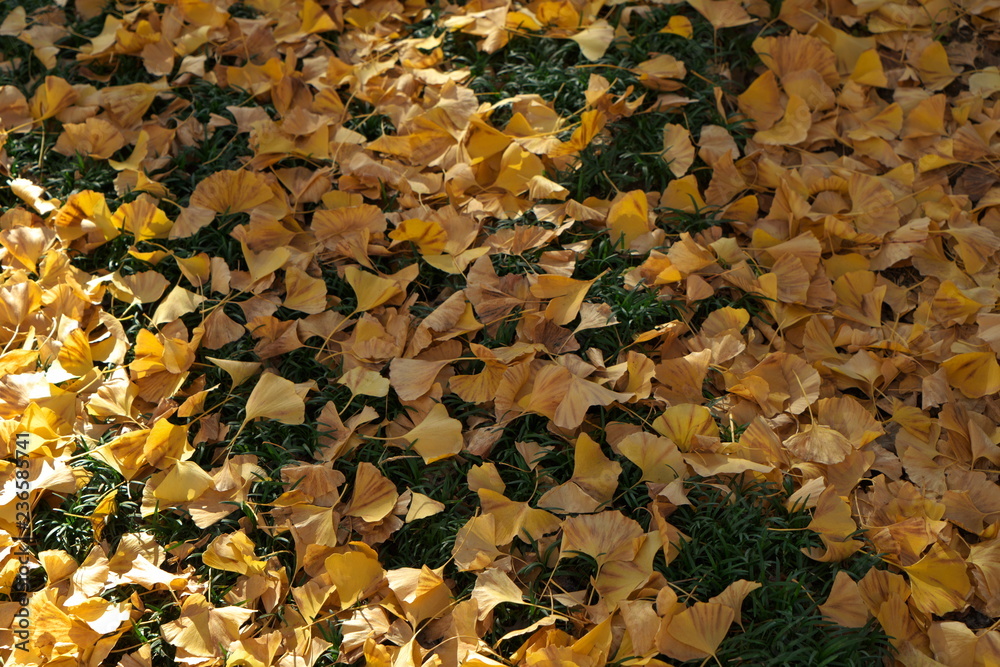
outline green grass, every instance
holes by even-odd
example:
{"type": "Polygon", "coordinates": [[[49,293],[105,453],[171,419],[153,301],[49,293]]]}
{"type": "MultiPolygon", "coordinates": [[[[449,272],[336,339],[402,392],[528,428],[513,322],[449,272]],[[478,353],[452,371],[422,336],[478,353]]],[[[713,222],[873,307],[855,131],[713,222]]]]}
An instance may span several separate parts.
{"type": "Polygon", "coordinates": [[[737,580],[744,579],[764,585],[747,597],[742,610],[744,631],[732,635],[722,642],[718,655],[721,664],[784,665],[873,665],[888,652],[888,639],[874,620],[861,628],[842,628],[823,618],[817,607],[827,599],[836,573],[844,569],[856,580],[881,563],[877,557],[862,552],[837,565],[810,560],[801,549],[820,545],[818,538],[807,528],[812,516],[799,508],[788,509],[784,506],[791,489],[745,482],[733,484],[729,492],[694,481],[689,486],[690,506],[681,506],[668,520],[691,539],[681,544],[678,557],[661,571],[678,591],[681,600],[706,601],[737,580]]]}
{"type": "Polygon", "coordinates": [[[74,467],[85,471],[90,477],[86,484],[74,494],[56,494],[54,499],[62,499],[61,503],[54,505],[42,503],[33,512],[33,534],[39,550],[62,549],[79,561],[83,560],[96,542],[93,525],[89,518],[105,495],[114,491],[118,509],[107,517],[101,538],[111,544],[116,544],[122,535],[141,529],[138,519],[142,485],[128,483],[112,468],[105,463],[85,456],[79,460],[74,467]]]}

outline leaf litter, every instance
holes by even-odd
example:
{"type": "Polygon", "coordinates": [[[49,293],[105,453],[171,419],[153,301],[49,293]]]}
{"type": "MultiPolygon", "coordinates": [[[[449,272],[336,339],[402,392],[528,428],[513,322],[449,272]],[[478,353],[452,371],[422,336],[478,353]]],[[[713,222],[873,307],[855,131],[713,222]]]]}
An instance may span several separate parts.
{"type": "MultiPolygon", "coordinates": [[[[644,664],[713,660],[726,637],[741,632],[743,603],[766,583],[738,579],[709,600],[682,595],[662,574],[685,540],[670,517],[697,500],[684,480],[792,482],[788,504],[812,510],[810,559],[837,564],[865,549],[884,563],[857,580],[841,569],[820,609],[831,624],[859,628],[874,618],[891,638],[898,664],[989,664],[1000,660],[997,549],[1000,520],[1000,322],[996,313],[1000,214],[996,6],[988,2],[855,2],[687,0],[658,29],[682,55],[685,40],[751,35],[755,60],[702,73],[666,51],[616,69],[606,58],[627,49],[660,4],[479,0],[466,3],[188,0],[167,4],[79,2],[14,7],[2,20],[0,167],[8,182],[0,228],[0,406],[7,460],[15,458],[15,434],[28,432],[32,512],[60,505],[92,480],[83,458],[107,465],[121,481],[87,512],[93,540],[79,555],[47,548],[30,560],[44,574],[27,601],[33,623],[27,654],[4,634],[10,664],[154,664],[149,635],[139,632],[151,593],[165,593],[177,612],[153,631],[183,665],[313,665],[325,654],[373,665],[644,664]],[[486,100],[474,86],[489,72],[453,59],[456,42],[487,59],[519,41],[575,43],[587,79],[581,107],[569,113],[534,92],[486,100]],[[653,143],[671,176],[664,190],[630,189],[605,199],[573,186],[589,158],[616,151],[616,132],[650,113],[665,118],[653,143]],[[403,526],[447,514],[456,518],[448,562],[384,565],[403,526]],[[447,462],[473,463],[462,480],[479,505],[461,507],[390,478],[390,461],[433,470],[447,462]],[[630,324],[616,304],[593,296],[608,278],[673,315],[612,345],[594,335],[630,324]],[[314,448],[288,453],[247,447],[269,422],[319,432],[314,448]],[[536,576],[572,559],[587,559],[593,573],[570,588],[536,576]],[[198,528],[179,543],[158,538],[151,522],[166,514],[198,528]],[[641,471],[642,511],[622,506],[625,461],[641,471]],[[628,269],[583,269],[601,238],[628,269]],[[106,539],[120,499],[134,499],[133,528],[106,539]],[[245,151],[227,164],[197,153],[217,137],[245,151]],[[496,626],[500,608],[532,609],[531,624],[496,626]],[[55,155],[70,179],[62,190],[42,166],[55,155]],[[529,420],[539,431],[513,443],[504,436],[529,420]],[[515,471],[534,480],[528,497],[510,487],[515,471]],[[206,90],[223,100],[208,114],[198,109],[206,90]],[[286,361],[306,358],[317,370],[297,375],[286,361]],[[715,122],[694,121],[694,107],[707,102],[715,122]],[[709,74],[709,97],[688,97],[709,74]],[[991,620],[973,628],[960,621],[971,614],[991,620]],[[710,224],[680,229],[694,215],[710,224]]],[[[16,465],[6,465],[0,532],[4,591],[10,595],[17,567],[16,465]]]]}

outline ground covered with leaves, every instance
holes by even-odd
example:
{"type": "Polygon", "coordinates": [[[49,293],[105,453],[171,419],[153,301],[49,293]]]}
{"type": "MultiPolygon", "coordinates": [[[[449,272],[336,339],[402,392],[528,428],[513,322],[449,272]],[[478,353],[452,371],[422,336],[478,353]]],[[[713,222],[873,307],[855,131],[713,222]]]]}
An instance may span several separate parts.
{"type": "Polygon", "coordinates": [[[1000,239],[1000,3],[995,0],[612,0],[292,0],[30,1],[5,4],[0,20],[0,525],[0,625],[0,653],[6,665],[307,667],[345,663],[393,666],[522,665],[988,665],[1000,662],[1000,314],[997,310],[1000,239]]]}

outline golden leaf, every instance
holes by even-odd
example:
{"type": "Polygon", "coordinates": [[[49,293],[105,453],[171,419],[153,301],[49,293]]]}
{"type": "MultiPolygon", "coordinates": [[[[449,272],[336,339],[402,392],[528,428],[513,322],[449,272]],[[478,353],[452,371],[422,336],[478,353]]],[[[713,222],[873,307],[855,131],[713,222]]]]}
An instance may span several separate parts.
{"type": "Polygon", "coordinates": [[[422,421],[402,437],[413,446],[414,450],[429,464],[455,455],[462,451],[463,446],[462,429],[462,423],[450,417],[446,405],[437,402],[422,421]]]}
{"type": "Polygon", "coordinates": [[[978,398],[997,393],[1000,389],[1000,365],[997,361],[996,354],[992,352],[969,352],[954,356],[940,364],[946,372],[949,384],[958,389],[966,396],[970,398],[978,398]]]}
{"type": "Polygon", "coordinates": [[[916,564],[902,567],[909,578],[913,600],[919,609],[925,612],[940,615],[965,608],[967,597],[971,590],[971,585],[966,564],[959,554],[937,542],[916,564]]]}
{"type": "Polygon", "coordinates": [[[305,418],[305,407],[304,398],[300,396],[294,383],[278,375],[271,373],[264,373],[258,381],[246,402],[244,423],[260,418],[268,418],[288,424],[302,424],[305,418]]]}

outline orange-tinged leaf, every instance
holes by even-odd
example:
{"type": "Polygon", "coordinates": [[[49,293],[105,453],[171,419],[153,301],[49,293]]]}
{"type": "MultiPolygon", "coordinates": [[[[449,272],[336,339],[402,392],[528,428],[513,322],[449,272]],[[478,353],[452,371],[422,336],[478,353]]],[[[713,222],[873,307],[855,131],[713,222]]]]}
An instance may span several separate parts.
{"type": "Polygon", "coordinates": [[[449,359],[432,361],[428,360],[396,358],[390,362],[389,381],[400,399],[409,401],[418,399],[429,391],[440,372],[454,360],[449,359]]]}
{"type": "Polygon", "coordinates": [[[841,570],[836,574],[832,588],[826,602],[818,607],[823,615],[843,627],[861,628],[866,624],[870,614],[858,589],[858,585],[845,570],[841,570]]]}

